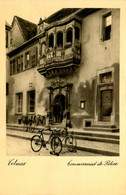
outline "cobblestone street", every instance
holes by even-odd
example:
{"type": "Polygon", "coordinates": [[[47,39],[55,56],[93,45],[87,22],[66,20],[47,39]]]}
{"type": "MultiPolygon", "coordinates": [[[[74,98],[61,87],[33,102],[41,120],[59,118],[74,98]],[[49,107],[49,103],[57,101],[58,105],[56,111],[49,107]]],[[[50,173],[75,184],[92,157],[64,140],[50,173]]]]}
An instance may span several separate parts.
{"type": "MultiPolygon", "coordinates": [[[[52,156],[54,155],[50,155],[50,153],[51,149],[49,145],[46,147],[50,150],[47,150],[44,148],[41,149],[40,152],[33,152],[31,148],[31,147],[30,143],[31,144],[29,140],[27,140],[16,138],[11,137],[7,136],[6,139],[7,142],[5,143],[7,144],[6,151],[7,156],[52,156]]],[[[60,156],[98,156],[98,154],[91,153],[89,152],[79,151],[79,150],[76,152],[72,152],[72,153],[67,151],[65,148],[63,148],[61,153],[60,156]]],[[[100,154],[99,156],[101,156],[100,154]]]]}

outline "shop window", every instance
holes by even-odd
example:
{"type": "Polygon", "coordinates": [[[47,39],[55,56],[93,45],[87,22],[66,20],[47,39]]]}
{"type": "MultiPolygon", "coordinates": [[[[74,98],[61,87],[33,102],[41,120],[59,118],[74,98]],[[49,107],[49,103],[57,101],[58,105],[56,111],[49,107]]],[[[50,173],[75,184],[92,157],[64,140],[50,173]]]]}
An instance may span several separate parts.
{"type": "Polygon", "coordinates": [[[24,57],[26,57],[25,64],[25,69],[29,68],[30,64],[29,65],[30,56],[29,52],[25,54],[27,55],[24,57]]]}
{"type": "Polygon", "coordinates": [[[80,37],[80,29],[77,27],[75,27],[75,39],[78,39],[79,41],[80,37]]]}
{"type": "Polygon", "coordinates": [[[58,32],[57,35],[57,47],[58,47],[62,48],[63,46],[63,33],[62,32],[58,32]]]}
{"type": "Polygon", "coordinates": [[[28,113],[34,112],[35,110],[35,91],[29,91],[27,94],[27,101],[28,109],[28,113]]]}
{"type": "Polygon", "coordinates": [[[72,32],[72,28],[69,28],[67,32],[66,40],[67,44],[68,42],[72,43],[72,34],[73,36],[72,32]]]}
{"type": "Polygon", "coordinates": [[[111,30],[112,20],[112,16],[110,12],[109,14],[108,14],[104,16],[103,17],[103,41],[109,40],[111,37],[111,30]]]}
{"type": "Polygon", "coordinates": [[[23,94],[21,93],[17,93],[16,96],[16,112],[18,113],[22,113],[23,99],[23,94]]]}
{"type": "Polygon", "coordinates": [[[49,48],[53,48],[54,46],[54,37],[52,33],[49,37],[49,48]]]}
{"type": "Polygon", "coordinates": [[[84,110],[85,110],[85,100],[81,100],[80,103],[80,108],[84,110]]]}

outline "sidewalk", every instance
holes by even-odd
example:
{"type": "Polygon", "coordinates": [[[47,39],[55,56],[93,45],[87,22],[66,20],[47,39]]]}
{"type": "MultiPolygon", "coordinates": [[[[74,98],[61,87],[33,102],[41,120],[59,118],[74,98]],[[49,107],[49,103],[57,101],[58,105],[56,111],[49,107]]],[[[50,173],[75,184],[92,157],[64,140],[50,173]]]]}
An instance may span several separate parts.
{"type": "MultiPolygon", "coordinates": [[[[119,156],[119,146],[118,141],[119,143],[118,137],[119,139],[119,134],[117,133],[103,133],[101,132],[100,134],[97,132],[90,132],[86,131],[86,132],[82,129],[77,130],[72,128],[73,129],[69,129],[69,131],[73,131],[77,140],[77,150],[85,151],[90,152],[107,156],[119,156]],[[107,144],[105,140],[107,140],[107,142],[109,142],[113,140],[113,143],[108,143],[107,144]],[[91,133],[92,137],[88,137],[91,133]],[[102,134],[102,139],[100,136],[99,138],[99,134],[101,137],[102,134]],[[114,140],[113,138],[114,135],[114,140]]],[[[37,127],[34,133],[29,132],[25,132],[23,129],[23,126],[21,126],[13,124],[14,125],[9,126],[7,130],[7,136],[10,136],[22,139],[30,140],[33,135],[38,134],[38,130],[42,129],[40,128],[42,127],[37,127]]],[[[44,135],[45,137],[46,140],[48,136],[48,135],[44,135]]]]}

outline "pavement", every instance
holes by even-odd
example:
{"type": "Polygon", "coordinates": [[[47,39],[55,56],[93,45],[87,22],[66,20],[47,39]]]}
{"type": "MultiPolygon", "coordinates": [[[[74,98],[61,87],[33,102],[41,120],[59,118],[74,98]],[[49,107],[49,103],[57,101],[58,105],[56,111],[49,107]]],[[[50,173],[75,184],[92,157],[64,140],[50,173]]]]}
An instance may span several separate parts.
{"type": "MultiPolygon", "coordinates": [[[[93,132],[91,131],[89,132],[82,129],[77,130],[72,128],[73,129],[69,129],[69,132],[73,131],[77,140],[77,150],[94,153],[95,154],[107,156],[119,156],[119,134],[117,133],[112,134],[114,133],[100,132],[93,132]],[[90,135],[92,136],[89,136],[90,135]]],[[[19,126],[19,125],[14,124],[12,125],[8,125],[7,128],[6,135],[9,136],[13,137],[27,140],[31,140],[32,136],[39,133],[37,131],[41,129],[41,127],[37,127],[34,133],[24,131],[23,126],[19,126]]],[[[45,136],[45,140],[48,139],[48,135],[43,135],[45,136]]]]}
{"type": "MultiPolygon", "coordinates": [[[[41,149],[39,152],[34,152],[31,148],[31,144],[30,140],[20,139],[18,139],[14,137],[7,136],[6,141],[6,155],[9,156],[47,156],[54,157],[57,155],[51,154],[50,155],[50,151],[52,151],[51,147],[48,143],[47,148],[47,149],[43,147],[41,149]]],[[[76,156],[101,156],[99,153],[99,155],[94,153],[82,151],[80,150],[75,151],[77,152],[70,152],[66,149],[68,148],[63,147],[61,152],[59,156],[59,157],[62,156],[73,156],[71,157],[76,156]]]]}

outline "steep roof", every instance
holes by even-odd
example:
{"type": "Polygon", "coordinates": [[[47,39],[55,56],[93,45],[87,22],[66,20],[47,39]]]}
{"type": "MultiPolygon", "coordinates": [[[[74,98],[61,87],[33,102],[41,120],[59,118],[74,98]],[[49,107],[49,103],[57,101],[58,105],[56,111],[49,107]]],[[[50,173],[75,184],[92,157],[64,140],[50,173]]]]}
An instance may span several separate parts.
{"type": "MultiPolygon", "coordinates": [[[[15,16],[14,19],[16,18],[18,22],[18,24],[19,24],[24,36],[27,42],[27,40],[28,40],[37,34],[37,25],[33,23],[21,18],[17,16],[15,16]]],[[[14,21],[13,19],[12,26],[13,26],[14,21]]]]}
{"type": "Polygon", "coordinates": [[[48,18],[44,20],[46,23],[52,23],[52,22],[60,20],[69,15],[73,13],[78,10],[80,9],[78,8],[63,8],[61,9],[48,17],[48,18]]]}
{"type": "Polygon", "coordinates": [[[11,30],[12,26],[10,26],[10,25],[6,20],[5,22],[5,27],[7,30],[11,30]]]}

